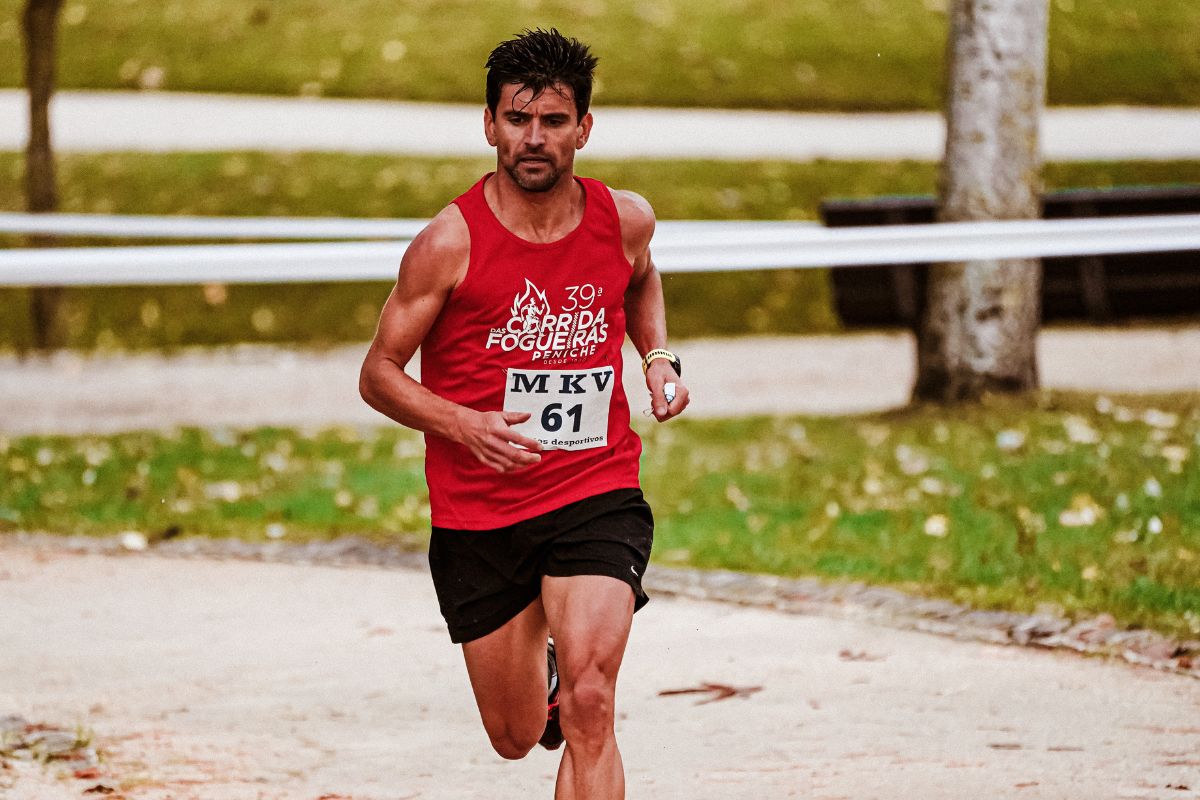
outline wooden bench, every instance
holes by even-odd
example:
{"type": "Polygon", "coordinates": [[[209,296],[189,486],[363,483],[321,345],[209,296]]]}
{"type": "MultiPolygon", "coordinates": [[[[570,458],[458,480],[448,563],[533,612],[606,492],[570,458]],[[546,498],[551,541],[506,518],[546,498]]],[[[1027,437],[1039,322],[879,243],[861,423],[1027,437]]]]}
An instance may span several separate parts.
{"type": "MultiPolygon", "coordinates": [[[[1051,258],[1043,259],[1042,320],[1078,320],[1105,321],[1200,315],[1200,251],[1051,258]]],[[[856,267],[831,271],[837,312],[846,326],[915,325],[923,307],[927,264],[856,267]]],[[[1200,186],[1172,186],[1060,191],[1043,195],[1043,215],[1046,219],[1200,213],[1200,186]]],[[[927,195],[826,201],[819,206],[822,222],[829,227],[918,224],[935,221],[936,199],[927,195]]]]}

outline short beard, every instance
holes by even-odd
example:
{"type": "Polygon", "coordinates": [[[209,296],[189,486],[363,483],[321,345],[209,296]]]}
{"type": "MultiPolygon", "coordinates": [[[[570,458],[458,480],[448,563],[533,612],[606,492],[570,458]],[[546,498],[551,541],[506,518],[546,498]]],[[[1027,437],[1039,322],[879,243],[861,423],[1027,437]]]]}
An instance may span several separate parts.
{"type": "Polygon", "coordinates": [[[546,192],[554,188],[562,177],[563,170],[551,168],[544,177],[536,178],[530,178],[523,175],[519,172],[519,162],[506,168],[506,172],[510,177],[522,190],[533,193],[541,193],[546,192]]]}

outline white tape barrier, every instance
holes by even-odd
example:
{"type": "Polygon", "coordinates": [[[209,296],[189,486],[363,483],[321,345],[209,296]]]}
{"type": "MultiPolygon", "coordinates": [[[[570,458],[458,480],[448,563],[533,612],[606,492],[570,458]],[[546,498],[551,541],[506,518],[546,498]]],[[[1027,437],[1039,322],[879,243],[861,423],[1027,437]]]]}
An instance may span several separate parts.
{"type": "Polygon", "coordinates": [[[75,214],[0,213],[0,233],[124,238],[199,239],[283,239],[312,240],[385,238],[392,239],[411,239],[429,223],[427,219],[384,219],[264,217],[205,217],[75,214]]]}
{"type": "Polygon", "coordinates": [[[1029,220],[844,228],[813,228],[759,233],[754,240],[741,243],[718,238],[701,231],[665,253],[660,245],[655,246],[656,262],[666,271],[700,272],[765,268],[801,268],[1048,257],[1184,251],[1200,249],[1200,214],[1051,220],[1029,220]]]}
{"type": "MultiPolygon", "coordinates": [[[[1200,250],[1200,215],[959,223],[829,229],[809,224],[663,224],[652,245],[656,263],[662,272],[696,272],[818,267],[1200,250]]],[[[305,244],[190,245],[161,247],[67,248],[0,251],[0,285],[118,285],[393,280],[408,242],[338,242],[305,244]]]]}
{"type": "MultiPolygon", "coordinates": [[[[177,216],[15,213],[0,213],[0,233],[90,237],[184,239],[280,239],[284,240],[385,239],[412,239],[429,223],[428,219],[397,219],[262,217],[189,217],[177,216]]],[[[749,231],[820,227],[817,222],[672,220],[658,222],[658,233],[676,233],[689,236],[701,231],[726,236],[730,230],[749,231]]]]}

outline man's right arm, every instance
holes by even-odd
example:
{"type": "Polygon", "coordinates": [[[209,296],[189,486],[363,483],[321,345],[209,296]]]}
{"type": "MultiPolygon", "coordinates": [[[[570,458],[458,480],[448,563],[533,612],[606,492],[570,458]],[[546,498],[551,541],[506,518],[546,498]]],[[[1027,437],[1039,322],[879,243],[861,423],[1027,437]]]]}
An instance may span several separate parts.
{"type": "Polygon", "coordinates": [[[527,420],[529,415],[510,412],[479,412],[438,396],[407,375],[404,370],[468,268],[470,244],[468,229],[456,205],[445,208],[411,243],[402,260],[396,284],[384,305],[377,331],[360,371],[359,393],[370,406],[403,425],[465,445],[482,462],[499,472],[508,472],[540,462],[538,442],[515,433],[510,426],[527,420]]]}

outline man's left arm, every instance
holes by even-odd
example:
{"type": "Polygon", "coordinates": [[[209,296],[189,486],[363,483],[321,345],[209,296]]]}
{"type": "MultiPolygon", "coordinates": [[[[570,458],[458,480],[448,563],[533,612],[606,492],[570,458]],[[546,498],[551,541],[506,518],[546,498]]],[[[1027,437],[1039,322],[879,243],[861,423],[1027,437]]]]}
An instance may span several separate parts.
{"type": "MultiPolygon", "coordinates": [[[[635,193],[612,190],[620,218],[623,248],[633,270],[625,297],[627,333],[642,358],[653,350],[667,349],[667,330],[661,278],[653,263],[649,246],[655,223],[653,211],[647,201],[635,193]]],[[[668,359],[659,358],[652,361],[646,371],[646,383],[652,397],[652,412],[660,422],[676,416],[685,409],[689,401],[688,390],[668,359]],[[668,383],[675,383],[675,398],[668,403],[663,388],[668,383]]]]}

